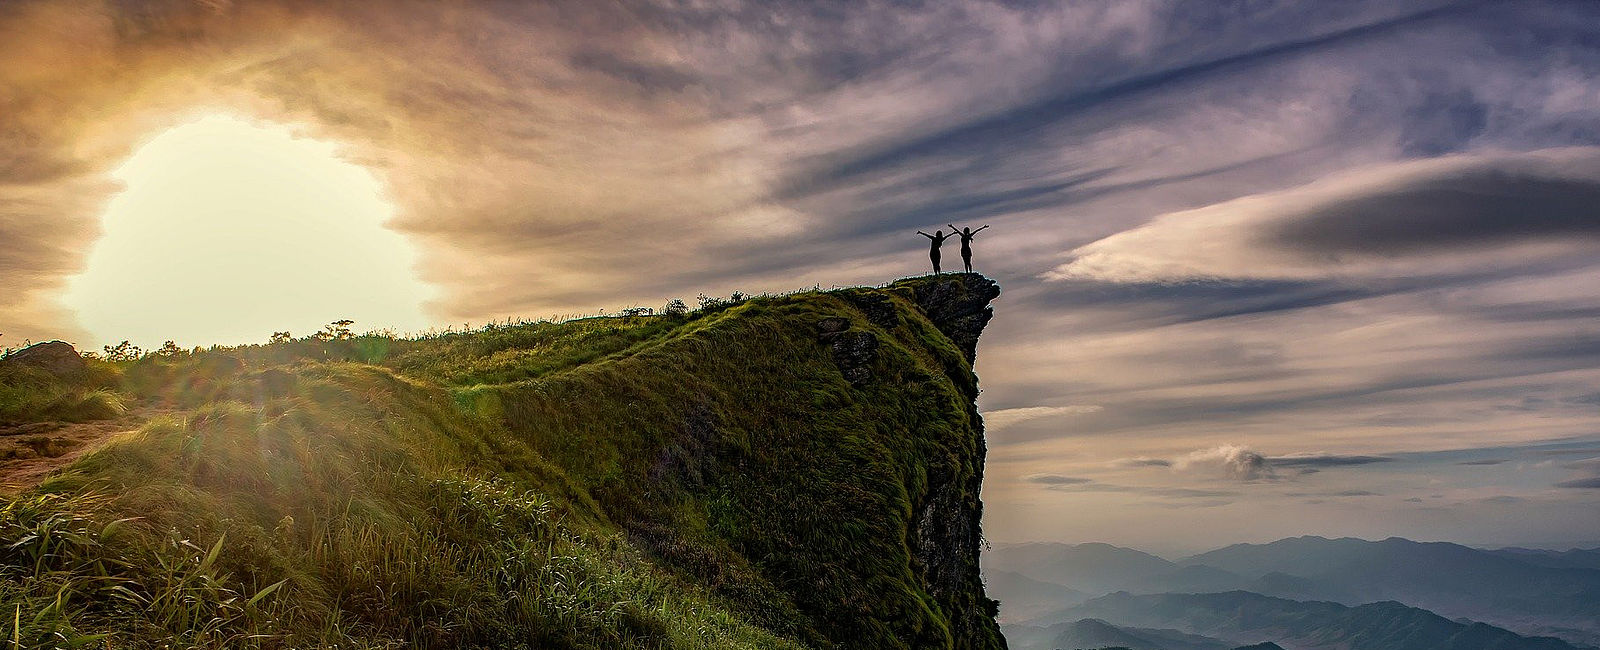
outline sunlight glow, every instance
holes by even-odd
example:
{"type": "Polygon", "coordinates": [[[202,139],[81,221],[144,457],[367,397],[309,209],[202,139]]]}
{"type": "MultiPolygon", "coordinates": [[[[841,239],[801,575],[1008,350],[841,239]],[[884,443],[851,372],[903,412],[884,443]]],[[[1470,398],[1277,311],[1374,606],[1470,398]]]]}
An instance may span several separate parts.
{"type": "Polygon", "coordinates": [[[64,300],[99,343],[127,340],[148,347],[170,339],[182,346],[263,342],[276,330],[304,337],[334,319],[355,319],[357,329],[419,330],[425,323],[420,307],[430,291],[413,276],[414,251],[403,236],[382,226],[395,212],[371,171],[341,158],[336,144],[299,136],[289,127],[214,114],[173,128],[144,144],[114,175],[127,187],[107,205],[102,236],[92,251],[85,272],[74,280],[64,300]]]}

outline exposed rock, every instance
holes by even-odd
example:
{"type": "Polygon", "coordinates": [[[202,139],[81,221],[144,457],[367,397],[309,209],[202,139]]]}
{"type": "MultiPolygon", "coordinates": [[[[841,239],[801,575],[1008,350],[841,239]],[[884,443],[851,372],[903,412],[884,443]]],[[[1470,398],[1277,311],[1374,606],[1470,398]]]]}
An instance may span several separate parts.
{"type": "Polygon", "coordinates": [[[961,349],[969,362],[974,359],[977,341],[982,331],[994,314],[990,303],[1000,295],[1000,287],[996,282],[982,275],[973,273],[953,273],[899,281],[893,286],[911,288],[916,303],[934,324],[961,349]]]}
{"type": "Polygon", "coordinates": [[[891,288],[910,291],[910,298],[942,333],[960,348],[967,364],[946,367],[948,376],[967,397],[968,431],[974,452],[970,471],[955,475],[930,474],[928,493],[914,505],[913,560],[926,591],[939,598],[965,602],[950,619],[952,636],[958,639],[984,638],[984,631],[993,627],[998,604],[983,594],[977,559],[982,544],[981,527],[982,504],[979,499],[986,448],[982,424],[974,401],[979,391],[969,365],[975,357],[977,340],[994,313],[989,303],[1000,295],[1000,288],[993,280],[978,274],[956,273],[906,279],[895,283],[891,288]]]}
{"type": "Polygon", "coordinates": [[[847,330],[850,324],[845,318],[831,317],[818,321],[817,326],[823,336],[840,332],[847,330]]]}
{"type": "Polygon", "coordinates": [[[844,293],[845,298],[864,313],[869,321],[881,327],[888,328],[893,328],[901,324],[901,318],[891,298],[885,294],[876,292],[868,293],[859,293],[844,293]]]}
{"type": "Polygon", "coordinates": [[[846,380],[856,386],[861,386],[871,378],[870,366],[876,358],[878,345],[878,338],[872,333],[858,330],[833,333],[824,335],[830,343],[833,360],[846,380]]]}
{"type": "Polygon", "coordinates": [[[831,317],[818,321],[819,341],[830,346],[832,357],[841,374],[853,385],[860,386],[871,378],[870,366],[876,358],[878,343],[877,335],[864,331],[849,331],[851,324],[849,320],[837,317],[831,317]]]}
{"type": "Polygon", "coordinates": [[[64,376],[82,372],[87,366],[73,346],[65,342],[57,340],[34,344],[17,351],[6,357],[4,362],[21,364],[36,367],[57,376],[64,376]]]}

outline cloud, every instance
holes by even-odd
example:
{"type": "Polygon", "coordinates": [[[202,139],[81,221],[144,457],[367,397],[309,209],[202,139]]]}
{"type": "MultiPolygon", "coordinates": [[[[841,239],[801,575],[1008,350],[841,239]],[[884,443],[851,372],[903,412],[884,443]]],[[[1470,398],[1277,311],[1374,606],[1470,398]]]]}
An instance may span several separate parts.
{"type": "Polygon", "coordinates": [[[1233,445],[1221,445],[1216,447],[1193,452],[1174,461],[1173,468],[1180,471],[1188,471],[1204,469],[1218,471],[1231,478],[1250,481],[1276,478],[1265,456],[1241,446],[1233,445]]]}
{"type": "Polygon", "coordinates": [[[1458,462],[1457,465],[1468,466],[1490,466],[1502,464],[1510,461],[1507,459],[1483,459],[1481,460],[1474,460],[1458,462]]]}
{"type": "Polygon", "coordinates": [[[1033,474],[1022,477],[1022,480],[1033,483],[1053,486],[1068,485],[1077,485],[1091,483],[1091,479],[1065,476],[1057,474],[1049,474],[1033,474]]]}
{"type": "Polygon", "coordinates": [[[1135,494],[1167,499],[1185,500],[1192,499],[1212,499],[1241,496],[1239,492],[1230,490],[1159,486],[1132,486],[1057,475],[1044,474],[1025,477],[1028,481],[1045,485],[1047,489],[1060,492],[1082,492],[1093,493],[1098,492],[1135,494]]]}
{"type": "MultiPolygon", "coordinates": [[[[994,224],[978,242],[977,268],[1003,282],[1008,296],[979,354],[985,404],[1037,405],[988,413],[991,457],[1028,456],[1027,470],[993,464],[996,486],[1117,492],[1159,503],[1206,501],[1131,485],[1021,482],[1042,464],[1074,479],[1073,454],[1145,459],[1135,467],[1173,467],[1182,459],[1141,456],[1247,439],[1260,449],[1328,449],[1328,455],[1395,452],[1414,439],[1487,445],[1593,434],[1593,403],[1560,401],[1600,382],[1594,233],[1571,208],[1592,195],[1594,146],[1600,143],[1600,3],[1277,1],[1243,12],[1236,4],[1132,1],[806,4],[723,1],[390,2],[17,0],[0,4],[0,342],[71,335],[72,316],[54,302],[95,241],[112,171],[145,139],[208,110],[285,123],[339,144],[386,182],[398,211],[392,225],[420,248],[419,274],[443,296],[431,311],[442,322],[582,312],[693,295],[880,282],[921,271],[926,255],[913,231],[958,219],[994,224]],[[1502,412],[1507,396],[1543,392],[1552,400],[1502,412]],[[1540,214],[1497,217],[1533,205],[1540,214]]],[[[1162,480],[1286,480],[1327,466],[1317,481],[1357,465],[1275,464],[1273,455],[1195,460],[1162,480]]],[[[1213,517],[1163,520],[1230,537],[1258,536],[1282,517],[1213,517]]],[[[1030,512],[996,497],[985,513],[1014,521],[1070,521],[1069,510],[1030,512]]],[[[1107,514],[1107,528],[1146,524],[1107,514]]],[[[1414,464],[1367,465],[1401,475],[1414,464]]]]}
{"type": "Polygon", "coordinates": [[[1346,490],[1315,492],[1286,492],[1283,496],[1294,497],[1352,497],[1381,496],[1380,493],[1364,490],[1353,490],[1346,490]]]}
{"type": "Polygon", "coordinates": [[[1326,468],[1359,466],[1393,461],[1390,457],[1367,455],[1344,455],[1321,452],[1303,452],[1271,457],[1239,445],[1220,445],[1215,447],[1195,451],[1171,461],[1155,459],[1139,459],[1139,464],[1120,463],[1126,467],[1169,466],[1178,471],[1206,471],[1219,473],[1230,478],[1246,481],[1270,481],[1279,479],[1278,469],[1298,469],[1300,474],[1315,474],[1326,468]]]}
{"type": "Polygon", "coordinates": [[[1205,207],[1159,216],[1146,225],[1077,248],[1068,262],[1045,274],[1046,279],[1122,282],[1185,282],[1234,280],[1285,281],[1341,277],[1394,278],[1476,270],[1484,265],[1517,266],[1536,254],[1600,250],[1600,220],[1594,219],[1593,206],[1600,203],[1600,148],[1582,147],[1527,152],[1460,155],[1372,166],[1285,191],[1248,196],[1205,207]]]}
{"type": "Polygon", "coordinates": [[[1267,464],[1274,467],[1295,467],[1318,468],[1353,466],[1392,461],[1389,457],[1364,455],[1338,455],[1319,452],[1312,453],[1302,453],[1271,457],[1265,459],[1267,464]]]}
{"type": "Polygon", "coordinates": [[[1173,461],[1158,458],[1140,457],[1133,458],[1120,459],[1110,463],[1114,466],[1134,468],[1141,467],[1172,467],[1173,461]]]}
{"type": "Polygon", "coordinates": [[[1563,468],[1576,471],[1583,475],[1555,483],[1554,487],[1578,489],[1600,489],[1600,457],[1595,457],[1564,464],[1563,468]]]}
{"type": "Polygon", "coordinates": [[[1102,411],[1102,407],[1097,405],[1070,405],[1068,406],[1043,406],[1003,409],[984,413],[983,417],[986,430],[993,432],[1025,422],[1046,418],[1095,413],[1102,411]]]}

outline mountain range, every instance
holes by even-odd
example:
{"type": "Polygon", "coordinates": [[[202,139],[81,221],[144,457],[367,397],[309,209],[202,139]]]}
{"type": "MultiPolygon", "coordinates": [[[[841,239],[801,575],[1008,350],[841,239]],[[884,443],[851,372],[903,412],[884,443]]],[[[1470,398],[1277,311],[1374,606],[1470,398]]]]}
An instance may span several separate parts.
{"type": "MultiPolygon", "coordinates": [[[[1173,561],[1140,551],[1103,544],[1028,544],[995,548],[985,559],[986,572],[1019,574],[1092,596],[1120,592],[1135,594],[1212,594],[1232,592],[1349,607],[1389,601],[1442,617],[1486,623],[1520,635],[1557,637],[1573,644],[1600,646],[1600,550],[1549,551],[1517,548],[1486,550],[1442,542],[1420,542],[1399,538],[1371,541],[1349,538],[1296,537],[1265,544],[1238,544],[1173,561]]],[[[1082,598],[1055,598],[1056,613],[1040,614],[1050,607],[1037,599],[1048,591],[1036,585],[1028,591],[1013,590],[1012,583],[1001,581],[992,585],[990,592],[1002,601],[1001,618],[1005,623],[1047,627],[1095,617],[1082,598]]],[[[1156,619],[1133,621],[1103,617],[1119,625],[1182,627],[1156,619]]]]}
{"type": "Polygon", "coordinates": [[[1004,628],[1013,650],[1040,650],[1117,647],[1133,650],[1221,650],[1243,644],[1273,642],[1295,650],[1576,650],[1580,647],[1552,637],[1528,637],[1484,623],[1450,620],[1429,611],[1390,601],[1351,607],[1329,602],[1302,602],[1238,591],[1208,594],[1158,594],[1136,595],[1122,592],[1106,595],[1056,613],[1050,618],[1067,621],[1048,626],[1013,625],[1004,628]]]}

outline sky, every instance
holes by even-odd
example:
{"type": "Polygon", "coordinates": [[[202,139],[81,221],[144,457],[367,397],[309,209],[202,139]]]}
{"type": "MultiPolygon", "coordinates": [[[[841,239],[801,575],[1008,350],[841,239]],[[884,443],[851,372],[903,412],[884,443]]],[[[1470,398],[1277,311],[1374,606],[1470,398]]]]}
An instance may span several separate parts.
{"type": "MultiPolygon", "coordinates": [[[[658,305],[671,298],[880,283],[926,271],[926,243],[915,230],[983,224],[974,265],[1006,288],[978,353],[989,439],[984,532],[991,541],[1104,541],[1168,553],[1303,534],[1551,546],[1600,544],[1600,160],[1600,4],[1589,0],[1410,1],[762,2],[735,0],[476,2],[8,0],[0,12],[0,346],[56,337],[94,345],[176,331],[179,345],[207,345],[349,317],[361,328],[416,328],[658,305]],[[229,124],[234,149],[259,140],[332,171],[286,182],[333,187],[292,226],[382,258],[369,276],[330,266],[329,251],[193,256],[267,232],[242,208],[207,245],[192,220],[115,211],[160,186],[180,206],[199,176],[246,164],[149,164],[172,139],[229,124]],[[241,312],[187,279],[261,276],[261,258],[286,270],[259,295],[302,307],[246,331],[182,327],[241,312]],[[125,291],[172,301],[145,311],[99,299],[125,291]],[[168,263],[159,279],[136,283],[140,250],[168,263]],[[321,312],[371,294],[357,314],[321,312]]],[[[255,188],[275,199],[294,189],[255,188]]]]}

